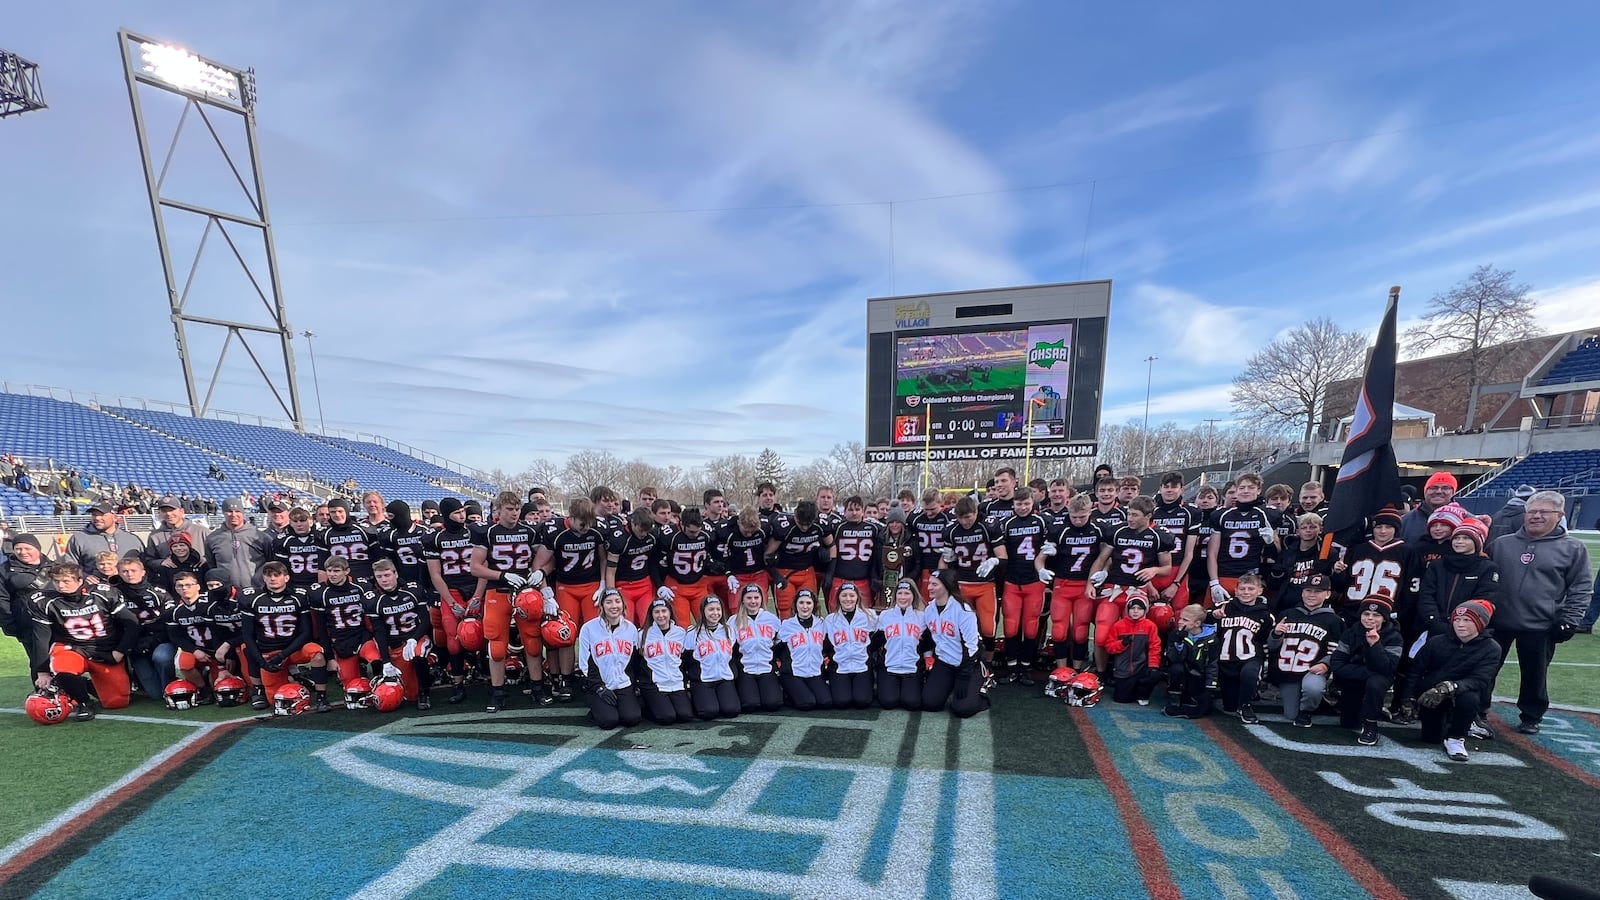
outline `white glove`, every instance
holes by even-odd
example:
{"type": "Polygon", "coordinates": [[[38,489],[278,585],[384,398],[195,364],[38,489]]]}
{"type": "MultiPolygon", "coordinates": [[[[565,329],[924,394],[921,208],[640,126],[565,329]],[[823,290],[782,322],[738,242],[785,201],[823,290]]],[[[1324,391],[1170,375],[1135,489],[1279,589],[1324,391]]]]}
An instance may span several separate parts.
{"type": "Polygon", "coordinates": [[[1269,524],[1262,527],[1259,532],[1261,538],[1269,543],[1275,541],[1278,533],[1276,528],[1269,524]]]}
{"type": "Polygon", "coordinates": [[[544,585],[545,580],[545,576],[542,570],[537,569],[533,569],[527,579],[527,584],[532,587],[538,588],[544,585]]]}
{"type": "Polygon", "coordinates": [[[1041,569],[1039,572],[1039,578],[1041,582],[1047,585],[1051,584],[1055,577],[1053,571],[1049,569],[1041,569]]]}
{"type": "Polygon", "coordinates": [[[669,602],[673,600],[673,593],[670,588],[663,586],[657,590],[656,595],[657,598],[669,602]]]}
{"type": "Polygon", "coordinates": [[[507,572],[502,574],[501,578],[510,590],[511,593],[515,593],[523,589],[529,582],[527,578],[521,575],[514,573],[507,572]]]}
{"type": "Polygon", "coordinates": [[[955,562],[955,551],[953,547],[946,546],[940,549],[940,554],[941,560],[948,565],[955,562]]]}
{"type": "Polygon", "coordinates": [[[605,592],[605,587],[603,583],[597,587],[592,596],[591,601],[598,606],[605,592]]]}
{"type": "Polygon", "coordinates": [[[976,569],[976,573],[978,577],[985,578],[989,576],[999,564],[999,559],[991,557],[980,564],[976,569]]]}
{"type": "Polygon", "coordinates": [[[1039,550],[1038,556],[1042,558],[1047,558],[1055,556],[1058,549],[1056,544],[1052,542],[1045,542],[1039,550]]]}
{"type": "Polygon", "coordinates": [[[735,595],[739,592],[740,584],[736,576],[730,574],[727,577],[727,583],[730,593],[735,595]]]}
{"type": "Polygon", "coordinates": [[[1210,592],[1214,607],[1219,607],[1225,605],[1228,600],[1228,592],[1217,582],[1212,582],[1210,586],[1210,592]]]}
{"type": "Polygon", "coordinates": [[[382,671],[382,677],[386,679],[397,679],[401,677],[400,670],[391,662],[385,662],[382,671]]]}
{"type": "Polygon", "coordinates": [[[1089,583],[1095,588],[1099,588],[1107,580],[1108,572],[1104,570],[1092,572],[1088,579],[1089,583]]]}
{"type": "Polygon", "coordinates": [[[558,614],[559,608],[555,598],[554,592],[548,587],[544,587],[541,591],[544,601],[544,614],[547,616],[554,616],[558,614]]]}

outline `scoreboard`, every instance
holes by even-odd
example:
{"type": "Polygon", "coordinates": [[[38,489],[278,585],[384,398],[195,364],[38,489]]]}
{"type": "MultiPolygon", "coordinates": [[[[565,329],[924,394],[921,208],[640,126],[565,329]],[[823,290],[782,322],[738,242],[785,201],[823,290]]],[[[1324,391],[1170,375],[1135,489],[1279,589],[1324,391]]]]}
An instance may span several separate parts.
{"type": "Polygon", "coordinates": [[[867,458],[876,462],[1019,457],[1030,452],[1036,458],[1089,457],[1096,453],[1111,282],[1100,281],[941,294],[879,298],[868,300],[867,458]]]}

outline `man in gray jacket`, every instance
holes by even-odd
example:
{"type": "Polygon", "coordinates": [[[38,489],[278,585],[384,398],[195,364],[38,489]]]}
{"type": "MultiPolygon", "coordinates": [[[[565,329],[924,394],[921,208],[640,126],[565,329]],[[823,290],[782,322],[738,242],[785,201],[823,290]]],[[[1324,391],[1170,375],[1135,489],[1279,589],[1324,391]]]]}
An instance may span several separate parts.
{"type": "Polygon", "coordinates": [[[97,554],[108,551],[116,554],[119,559],[131,553],[141,555],[144,550],[144,543],[138,536],[120,528],[115,507],[108,501],[103,500],[93,505],[89,510],[90,522],[83,530],[72,534],[66,549],[66,556],[80,565],[86,572],[93,573],[97,554]]]}
{"type": "Polygon", "coordinates": [[[252,586],[259,588],[262,584],[259,573],[262,565],[270,560],[271,546],[268,537],[254,526],[246,523],[243,503],[231,497],[222,504],[223,526],[209,533],[205,540],[205,555],[210,566],[222,568],[228,572],[234,585],[241,589],[252,586]]]}
{"type": "Polygon", "coordinates": [[[149,536],[145,553],[146,568],[152,571],[170,556],[170,540],[174,534],[181,532],[189,534],[191,546],[205,560],[204,547],[207,530],[199,521],[191,522],[187,520],[183,502],[177,496],[167,495],[158,502],[159,525],[149,536]]]}
{"type": "Polygon", "coordinates": [[[1493,637],[1500,644],[1502,664],[1514,645],[1521,675],[1518,705],[1521,720],[1516,730],[1525,734],[1538,734],[1541,719],[1549,707],[1546,674],[1556,645],[1575,635],[1592,590],[1592,575],[1586,546],[1563,528],[1565,498],[1556,491],[1540,491],[1526,501],[1522,528],[1493,542],[1489,553],[1500,569],[1500,601],[1493,614],[1493,637]]]}

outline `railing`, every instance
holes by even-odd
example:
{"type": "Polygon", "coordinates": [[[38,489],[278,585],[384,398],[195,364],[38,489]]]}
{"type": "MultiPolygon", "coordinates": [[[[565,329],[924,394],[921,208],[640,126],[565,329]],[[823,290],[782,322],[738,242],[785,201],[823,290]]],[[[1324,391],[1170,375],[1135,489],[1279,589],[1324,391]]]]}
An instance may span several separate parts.
{"type": "Polygon", "coordinates": [[[1512,457],[1505,460],[1498,465],[1483,473],[1461,489],[1458,493],[1465,497],[1473,496],[1473,492],[1490,482],[1524,457],[1512,457]]]}
{"type": "Polygon", "coordinates": [[[1589,427],[1600,424],[1600,413],[1578,413],[1561,416],[1531,417],[1531,427],[1535,430],[1582,427],[1589,427]]]}

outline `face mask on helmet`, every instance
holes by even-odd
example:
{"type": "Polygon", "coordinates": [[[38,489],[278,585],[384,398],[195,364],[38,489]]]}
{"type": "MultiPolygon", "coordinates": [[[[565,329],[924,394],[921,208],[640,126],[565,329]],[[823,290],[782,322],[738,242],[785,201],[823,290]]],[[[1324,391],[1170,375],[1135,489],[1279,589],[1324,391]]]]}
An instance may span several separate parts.
{"type": "Polygon", "coordinates": [[[291,683],[278,688],[273,697],[273,716],[294,716],[308,712],[312,704],[311,692],[303,685],[296,683],[291,683]]]}
{"type": "Polygon", "coordinates": [[[73,701],[52,684],[43,690],[30,695],[25,702],[25,711],[29,718],[41,725],[53,725],[67,720],[74,708],[73,701]]]}
{"type": "Polygon", "coordinates": [[[192,682],[182,679],[169,682],[164,691],[165,706],[173,710],[187,710],[195,708],[198,704],[198,690],[192,682]]]}
{"type": "Polygon", "coordinates": [[[218,706],[226,708],[236,707],[243,702],[246,690],[245,682],[236,676],[229,675],[219,679],[215,684],[214,691],[218,706]]]}
{"type": "Polygon", "coordinates": [[[1077,674],[1075,670],[1065,666],[1055,668],[1047,680],[1044,692],[1046,697],[1055,698],[1064,698],[1068,684],[1077,674]]]}
{"type": "Polygon", "coordinates": [[[1086,708],[1092,708],[1098,704],[1103,690],[1099,679],[1093,672],[1082,672],[1069,682],[1066,697],[1067,705],[1086,708]]]}
{"type": "Polygon", "coordinates": [[[345,699],[345,705],[347,709],[366,709],[372,706],[372,686],[368,679],[357,677],[342,685],[345,699]]]}

